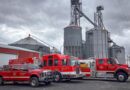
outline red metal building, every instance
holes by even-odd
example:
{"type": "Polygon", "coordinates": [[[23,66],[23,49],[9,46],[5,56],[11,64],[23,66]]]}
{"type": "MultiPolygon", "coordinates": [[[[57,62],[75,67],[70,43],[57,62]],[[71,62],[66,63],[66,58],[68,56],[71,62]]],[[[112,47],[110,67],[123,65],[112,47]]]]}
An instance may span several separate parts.
{"type": "Polygon", "coordinates": [[[23,58],[30,57],[39,57],[39,52],[35,51],[22,48],[11,46],[0,44],[0,66],[7,64],[8,64],[8,60],[11,59],[23,58]]]}

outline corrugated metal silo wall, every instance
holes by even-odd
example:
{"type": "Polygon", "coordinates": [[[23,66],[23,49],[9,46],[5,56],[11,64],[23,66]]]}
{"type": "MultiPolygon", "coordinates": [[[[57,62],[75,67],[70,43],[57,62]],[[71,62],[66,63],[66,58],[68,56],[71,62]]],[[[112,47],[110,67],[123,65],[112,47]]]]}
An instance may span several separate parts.
{"type": "Polygon", "coordinates": [[[89,30],[91,31],[87,31],[86,34],[86,58],[93,57],[94,57],[94,47],[93,36],[94,38],[93,34],[93,30],[89,30]]]}
{"type": "Polygon", "coordinates": [[[97,58],[108,58],[108,44],[109,46],[108,39],[108,31],[104,30],[94,30],[94,39],[93,37],[94,41],[94,57],[97,58]]]}
{"type": "Polygon", "coordinates": [[[106,30],[97,30],[93,29],[89,31],[86,33],[86,37],[87,49],[87,58],[91,57],[100,58],[108,58],[108,49],[109,45],[108,40],[108,31],[106,30]],[[91,31],[91,34],[90,32],[91,31]]]}
{"type": "Polygon", "coordinates": [[[118,59],[116,60],[118,60],[120,64],[125,64],[126,63],[125,56],[125,48],[123,47],[117,47],[119,48],[115,47],[113,47],[109,50],[111,50],[111,57],[116,58],[118,59]]]}
{"type": "Polygon", "coordinates": [[[75,26],[69,26],[65,28],[64,29],[64,54],[68,54],[72,56],[80,57],[81,59],[82,55],[82,31],[81,27],[75,26]]]}
{"type": "Polygon", "coordinates": [[[121,53],[120,51],[117,55],[117,59],[118,59],[120,64],[126,64],[125,55],[125,49],[123,48],[121,48],[121,53]]]}

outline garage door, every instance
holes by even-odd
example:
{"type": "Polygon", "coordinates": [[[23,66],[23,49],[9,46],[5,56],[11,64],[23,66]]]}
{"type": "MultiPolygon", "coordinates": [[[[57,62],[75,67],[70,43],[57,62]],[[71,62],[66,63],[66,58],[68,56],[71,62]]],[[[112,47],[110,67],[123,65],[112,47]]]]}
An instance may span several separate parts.
{"type": "Polygon", "coordinates": [[[0,66],[5,65],[7,65],[9,60],[11,59],[15,59],[19,56],[18,55],[12,54],[8,54],[0,53],[0,66]]]}

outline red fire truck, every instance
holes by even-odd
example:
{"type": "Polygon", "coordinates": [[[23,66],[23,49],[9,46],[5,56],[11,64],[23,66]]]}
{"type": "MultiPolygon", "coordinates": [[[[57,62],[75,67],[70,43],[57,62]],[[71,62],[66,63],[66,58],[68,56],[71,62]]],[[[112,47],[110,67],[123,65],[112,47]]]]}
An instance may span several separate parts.
{"type": "Polygon", "coordinates": [[[65,80],[70,80],[74,78],[78,78],[83,77],[83,74],[81,72],[77,58],[69,56],[70,55],[55,54],[48,54],[50,55],[45,55],[42,57],[43,69],[48,69],[53,71],[54,73],[54,81],[57,82],[58,82],[64,79],[65,80]]]}
{"type": "Polygon", "coordinates": [[[87,77],[92,78],[115,78],[119,81],[121,82],[125,82],[128,78],[130,74],[130,68],[129,70],[128,65],[123,64],[119,64],[117,60],[112,58],[109,58],[99,59],[90,58],[86,60],[79,60],[80,64],[81,71],[85,74],[86,74],[86,78],[89,78],[87,77]]]}
{"type": "Polygon", "coordinates": [[[52,72],[49,70],[40,69],[39,67],[33,64],[11,64],[13,65],[8,65],[4,66],[2,70],[0,70],[0,85],[1,85],[6,81],[12,81],[16,83],[21,82],[29,82],[31,86],[35,87],[39,85],[41,83],[50,84],[53,78],[52,72]]]}

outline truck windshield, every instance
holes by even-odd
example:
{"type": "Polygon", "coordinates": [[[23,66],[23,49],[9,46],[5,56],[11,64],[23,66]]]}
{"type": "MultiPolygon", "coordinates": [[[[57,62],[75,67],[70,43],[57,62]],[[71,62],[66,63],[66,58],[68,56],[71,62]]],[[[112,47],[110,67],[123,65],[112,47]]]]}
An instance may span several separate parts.
{"type": "Polygon", "coordinates": [[[111,64],[119,64],[118,60],[117,59],[109,58],[108,63],[111,64]]]}
{"type": "Polygon", "coordinates": [[[119,61],[115,58],[116,59],[112,59],[114,60],[116,64],[119,64],[119,61]]]}
{"type": "Polygon", "coordinates": [[[71,66],[79,65],[79,62],[76,60],[72,60],[71,58],[70,63],[71,66]]]}
{"type": "Polygon", "coordinates": [[[29,67],[29,69],[39,69],[40,67],[38,65],[30,64],[29,67]]]}

